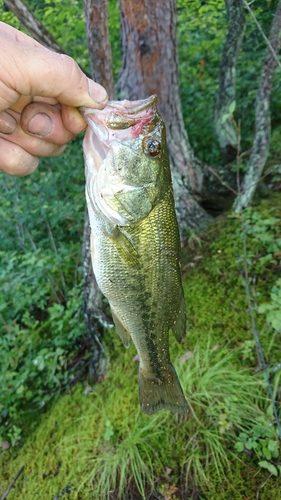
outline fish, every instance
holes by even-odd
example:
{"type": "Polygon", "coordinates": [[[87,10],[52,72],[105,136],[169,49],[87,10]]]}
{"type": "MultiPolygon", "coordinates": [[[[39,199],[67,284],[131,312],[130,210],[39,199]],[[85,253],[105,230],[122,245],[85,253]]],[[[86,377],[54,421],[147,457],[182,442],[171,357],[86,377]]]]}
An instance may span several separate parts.
{"type": "Polygon", "coordinates": [[[176,217],[174,199],[164,123],[157,109],[157,95],[145,99],[136,101],[110,101],[103,110],[80,108],[81,113],[88,125],[83,143],[85,166],[86,187],[85,191],[91,229],[91,256],[94,274],[100,290],[108,300],[116,330],[127,348],[132,338],[139,357],[139,391],[140,405],[143,412],[150,415],[162,409],[185,414],[189,409],[176,372],[170,359],[169,348],[169,330],[173,332],[180,343],[186,335],[186,309],[181,277],[180,260],[180,236],[176,217]]]}

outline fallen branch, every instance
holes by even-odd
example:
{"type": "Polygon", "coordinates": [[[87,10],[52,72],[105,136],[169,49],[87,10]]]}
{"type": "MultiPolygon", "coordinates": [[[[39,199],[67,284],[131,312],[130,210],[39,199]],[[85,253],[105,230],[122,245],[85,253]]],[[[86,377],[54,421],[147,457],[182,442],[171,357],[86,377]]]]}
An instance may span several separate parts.
{"type": "Polygon", "coordinates": [[[66,493],[68,494],[71,493],[71,486],[69,483],[66,487],[61,490],[60,491],[53,499],[53,500],[57,500],[63,495],[66,493]]]}
{"type": "Polygon", "coordinates": [[[24,470],[24,466],[22,466],[9,486],[5,493],[1,496],[0,500],[5,500],[7,497],[9,493],[15,484],[17,480],[23,471],[24,470]]]}

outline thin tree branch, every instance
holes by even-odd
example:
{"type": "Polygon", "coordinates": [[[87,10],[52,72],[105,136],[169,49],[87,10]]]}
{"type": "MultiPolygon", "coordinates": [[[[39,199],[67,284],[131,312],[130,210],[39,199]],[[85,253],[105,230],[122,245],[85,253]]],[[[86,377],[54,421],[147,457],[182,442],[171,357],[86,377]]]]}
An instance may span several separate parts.
{"type": "Polygon", "coordinates": [[[230,105],[235,101],[236,85],[236,67],[239,50],[242,42],[246,24],[245,8],[242,0],[225,0],[227,10],[228,24],[229,26],[227,36],[224,44],[220,67],[219,84],[219,88],[214,113],[214,129],[222,154],[223,163],[226,164],[233,160],[236,156],[237,144],[237,133],[234,122],[232,118],[232,113],[229,113],[230,105]],[[228,115],[226,120],[222,119],[228,115]]]}
{"type": "Polygon", "coordinates": [[[23,471],[24,470],[24,466],[23,465],[16,475],[13,480],[10,484],[8,488],[5,493],[1,496],[0,500],[5,500],[19,477],[23,471]]]}
{"type": "Polygon", "coordinates": [[[247,3],[246,0],[242,0],[245,6],[249,12],[253,20],[258,28],[264,39],[276,62],[280,69],[281,69],[281,64],[279,60],[278,56],[272,45],[270,41],[265,34],[260,24],[254,14],[250,6],[254,1],[247,3]]]}
{"type": "Polygon", "coordinates": [[[258,183],[262,174],[268,155],[270,140],[271,119],[270,112],[270,99],[272,88],[274,75],[277,64],[280,67],[277,55],[280,49],[281,41],[281,0],[279,0],[274,18],[271,25],[270,34],[263,65],[257,94],[255,110],[255,134],[251,153],[247,170],[244,178],[242,187],[238,197],[235,202],[234,207],[236,212],[250,205],[258,183]]]}
{"type": "Polygon", "coordinates": [[[238,192],[235,190],[224,181],[220,176],[211,166],[207,165],[207,169],[216,177],[217,177],[221,184],[227,188],[228,190],[232,192],[237,196],[238,192]]]}
{"type": "Polygon", "coordinates": [[[110,99],[115,99],[114,80],[113,76],[111,48],[110,44],[108,26],[108,13],[107,0],[84,0],[84,4],[86,27],[86,35],[89,52],[92,75],[95,81],[96,81],[106,88],[110,99]]]}
{"type": "MultiPolygon", "coordinates": [[[[5,5],[9,8],[10,11],[14,13],[19,20],[36,40],[44,46],[53,51],[62,54],[67,54],[61,46],[52,35],[36,17],[22,0],[4,0],[5,5]]],[[[91,76],[83,67],[79,65],[81,70],[89,77],[91,76]]]]}
{"type": "Polygon", "coordinates": [[[22,0],[4,0],[4,2],[11,12],[13,12],[16,16],[23,24],[29,31],[36,40],[43,45],[50,48],[56,52],[65,53],[63,49],[57,42],[51,34],[35,16],[22,0]]]}

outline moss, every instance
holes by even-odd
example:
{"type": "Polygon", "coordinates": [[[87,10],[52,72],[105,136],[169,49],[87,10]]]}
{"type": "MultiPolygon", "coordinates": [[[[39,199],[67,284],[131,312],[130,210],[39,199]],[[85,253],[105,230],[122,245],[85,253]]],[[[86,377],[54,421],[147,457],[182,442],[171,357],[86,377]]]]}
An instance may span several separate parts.
{"type": "MultiPolygon", "coordinates": [[[[24,471],[9,494],[9,499],[42,500],[54,498],[67,487],[65,498],[86,500],[111,498],[132,499],[147,498],[155,487],[158,499],[164,498],[164,491],[176,491],[165,498],[185,499],[199,489],[206,498],[219,500],[255,498],[256,492],[267,478],[267,473],[259,472],[256,456],[252,455],[235,454],[234,445],[237,433],[242,429],[250,428],[258,415],[264,415],[263,408],[268,407],[268,401],[262,401],[266,394],[260,377],[253,369],[256,365],[255,353],[249,363],[243,350],[244,341],[252,339],[252,331],[245,291],[237,262],[242,252],[240,220],[224,217],[202,238],[201,247],[184,249],[184,286],[188,318],[188,336],[181,346],[171,337],[171,357],[175,362],[188,399],[191,414],[186,418],[163,411],[151,417],[142,414],[139,409],[137,382],[138,364],[132,361],[136,351],[133,346],[125,350],[115,332],[109,330],[105,341],[106,349],[111,362],[106,380],[90,388],[86,380],[55,400],[41,417],[22,445],[5,451],[0,456],[0,482],[2,495],[23,464],[24,471]],[[179,365],[178,360],[189,349],[193,355],[188,362],[179,365]],[[113,495],[103,496],[111,488],[113,495]]],[[[260,266],[257,261],[266,251],[254,236],[248,240],[248,252],[251,257],[250,273],[257,275],[256,293],[258,302],[268,300],[271,287],[279,272],[272,262],[260,266]]],[[[271,200],[264,200],[257,209],[266,217],[274,215],[280,217],[280,195],[275,195],[271,200]]],[[[264,500],[281,497],[279,481],[271,477],[261,490],[259,499],[264,500]]],[[[270,332],[263,316],[258,316],[257,321],[266,353],[271,339],[270,332]]],[[[270,353],[274,352],[272,359],[280,359],[281,349],[277,340],[272,345],[270,353]]]]}
{"type": "Polygon", "coordinates": [[[248,500],[259,498],[259,500],[270,500],[274,499],[278,500],[281,498],[280,489],[280,481],[257,473],[250,463],[248,464],[246,460],[242,462],[233,460],[231,466],[231,470],[229,470],[227,476],[220,483],[213,483],[205,494],[206,499],[211,500],[248,500]],[[257,491],[260,491],[259,496],[257,496],[257,491]]]}
{"type": "MultiPolygon", "coordinates": [[[[188,328],[188,340],[191,346],[199,340],[205,343],[207,334],[211,334],[214,342],[226,342],[234,344],[252,338],[252,328],[243,279],[244,270],[243,257],[243,247],[241,221],[239,218],[228,218],[224,215],[203,238],[202,242],[194,249],[187,248],[183,250],[184,288],[187,306],[188,328]]],[[[268,300],[271,288],[280,274],[280,265],[268,264],[258,267],[261,258],[268,253],[267,244],[263,244],[252,235],[247,235],[247,249],[249,274],[254,283],[255,298],[258,304],[268,300]]],[[[279,224],[275,224],[275,233],[272,237],[277,239],[281,232],[281,222],[280,193],[274,193],[269,200],[259,201],[259,205],[253,208],[265,219],[273,216],[279,219],[279,224]]],[[[256,319],[258,327],[262,332],[264,328],[264,318],[257,316],[256,319]]]]}

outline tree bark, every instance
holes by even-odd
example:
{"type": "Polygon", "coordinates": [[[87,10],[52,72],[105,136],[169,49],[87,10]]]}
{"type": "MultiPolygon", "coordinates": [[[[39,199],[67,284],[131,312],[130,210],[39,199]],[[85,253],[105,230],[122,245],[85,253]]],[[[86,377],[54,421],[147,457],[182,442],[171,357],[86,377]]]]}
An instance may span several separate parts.
{"type": "MultiPolygon", "coordinates": [[[[90,365],[90,370],[91,378],[96,381],[100,380],[105,374],[108,362],[99,338],[103,335],[104,327],[111,326],[111,322],[107,317],[105,310],[106,304],[102,299],[102,295],[97,285],[92,268],[90,246],[90,229],[87,209],[86,208],[82,251],[83,256],[84,294],[84,316],[86,337],[89,339],[90,346],[94,344],[93,353],[90,365]]],[[[87,39],[90,55],[91,69],[95,80],[107,88],[110,98],[114,98],[114,89],[111,59],[111,52],[108,33],[107,14],[107,4],[106,0],[85,0],[84,2],[87,31],[87,39]]],[[[6,0],[5,2],[9,8],[18,18],[36,40],[43,45],[56,52],[65,53],[63,49],[46,29],[21,0],[6,0]]]]}
{"type": "Polygon", "coordinates": [[[255,134],[251,153],[247,170],[243,182],[241,192],[235,202],[234,206],[236,212],[250,205],[267,159],[270,140],[271,121],[270,114],[270,98],[274,74],[277,64],[277,55],[280,49],[281,39],[281,0],[279,0],[274,18],[272,24],[270,32],[269,41],[271,46],[267,47],[259,84],[256,101],[255,116],[255,134]],[[272,52],[272,48],[275,53],[275,56],[272,52]]]}
{"type": "Polygon", "coordinates": [[[111,50],[109,38],[108,25],[107,0],[84,0],[84,5],[86,24],[87,43],[89,52],[92,75],[93,79],[105,87],[108,93],[110,99],[114,99],[115,97],[111,50]]]}
{"type": "Polygon", "coordinates": [[[222,160],[224,165],[235,159],[237,153],[238,141],[237,132],[231,115],[224,122],[223,117],[229,113],[230,105],[235,101],[236,89],[236,69],[238,54],[243,38],[246,23],[245,10],[243,0],[225,0],[226,5],[229,29],[225,42],[222,55],[221,62],[219,80],[219,89],[214,114],[214,129],[222,154],[222,160]]]}
{"type": "MultiPolygon", "coordinates": [[[[5,5],[9,8],[10,11],[14,13],[21,23],[22,23],[32,36],[35,39],[44,46],[57,53],[66,54],[64,50],[58,43],[54,37],[51,34],[44,26],[34,15],[22,0],[4,0],[5,5]]],[[[90,76],[84,68],[80,66],[81,70],[89,77],[90,76]]]]}
{"type": "MultiPolygon", "coordinates": [[[[105,310],[106,304],[102,299],[102,295],[98,287],[93,271],[91,259],[90,242],[90,225],[87,207],[86,206],[83,240],[83,260],[84,282],[84,316],[86,333],[88,337],[95,341],[95,346],[90,367],[91,373],[91,378],[97,381],[103,377],[106,371],[108,365],[108,361],[103,350],[100,340],[105,327],[111,326],[111,321],[107,318],[105,310]]],[[[101,84],[106,88],[110,98],[114,100],[114,86],[112,66],[111,51],[108,32],[107,11],[107,0],[84,0],[84,5],[86,24],[87,44],[89,50],[91,69],[94,80],[101,84]]]]}
{"type": "Polygon", "coordinates": [[[184,125],[180,103],[178,79],[178,63],[176,33],[176,0],[167,0],[164,7],[162,0],[119,0],[121,20],[122,56],[122,65],[117,86],[118,97],[133,100],[141,99],[153,94],[157,94],[159,98],[159,109],[166,126],[168,144],[175,197],[176,209],[182,238],[186,237],[190,229],[196,232],[202,232],[207,226],[211,218],[202,208],[191,193],[201,193],[202,173],[200,161],[196,160],[192,151],[184,125]]]}

